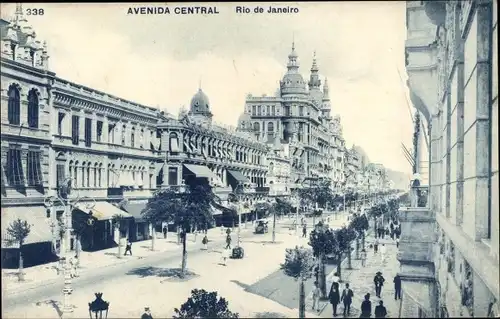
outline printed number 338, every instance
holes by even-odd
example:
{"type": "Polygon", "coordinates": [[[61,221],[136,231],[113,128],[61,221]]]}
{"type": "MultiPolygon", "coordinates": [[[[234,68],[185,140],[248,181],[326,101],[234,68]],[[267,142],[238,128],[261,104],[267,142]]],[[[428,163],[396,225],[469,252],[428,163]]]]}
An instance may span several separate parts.
{"type": "Polygon", "coordinates": [[[38,16],[44,15],[44,9],[42,8],[34,8],[32,9],[26,9],[26,14],[29,15],[40,15],[38,16]]]}

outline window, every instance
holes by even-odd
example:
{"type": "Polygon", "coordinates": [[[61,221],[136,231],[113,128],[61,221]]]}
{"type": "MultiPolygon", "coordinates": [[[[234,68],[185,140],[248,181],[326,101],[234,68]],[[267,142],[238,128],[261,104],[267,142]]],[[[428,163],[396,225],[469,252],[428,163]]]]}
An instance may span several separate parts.
{"type": "Polygon", "coordinates": [[[103,122],[101,121],[97,121],[96,126],[96,140],[97,142],[101,142],[102,140],[102,136],[103,122]]]}
{"type": "Polygon", "coordinates": [[[304,107],[303,106],[299,106],[299,116],[304,116],[304,107]]]}
{"type": "Polygon", "coordinates": [[[8,95],[8,118],[9,124],[16,125],[20,125],[20,93],[18,87],[17,88],[15,84],[11,84],[9,88],[8,95]]]}
{"type": "Polygon", "coordinates": [[[291,116],[291,111],[290,106],[285,106],[285,116],[291,116]]]}
{"type": "Polygon", "coordinates": [[[79,165],[78,161],[76,161],[73,168],[74,170],[73,179],[73,183],[71,183],[75,186],[73,187],[78,187],[78,163],[79,165]]]}
{"type": "Polygon", "coordinates": [[[139,139],[139,145],[140,143],[139,147],[142,148],[144,147],[144,129],[141,129],[139,139]]]}
{"type": "MultiPolygon", "coordinates": [[[[65,179],[66,178],[65,173],[65,164],[63,163],[57,163],[56,168],[56,175],[57,189],[58,189],[62,186],[65,179]]],[[[73,164],[70,164],[70,173],[71,171],[71,165],[73,164]]]]}
{"type": "Polygon", "coordinates": [[[260,130],[260,124],[257,122],[256,121],[253,125],[253,129],[255,132],[259,132],[260,130]]]}
{"type": "Polygon", "coordinates": [[[108,127],[108,143],[114,144],[115,142],[115,130],[116,124],[109,124],[108,127]]]}
{"type": "Polygon", "coordinates": [[[35,89],[31,89],[28,95],[28,126],[31,128],[38,128],[39,122],[39,102],[37,92],[35,89]]]}
{"type": "Polygon", "coordinates": [[[79,143],[79,116],[77,115],[73,115],[72,118],[72,144],[74,145],[78,145],[79,143]]]}
{"type": "Polygon", "coordinates": [[[82,177],[80,183],[80,185],[78,186],[85,187],[86,178],[85,174],[86,168],[86,162],[83,162],[82,165],[81,169],[82,173],[82,177]]]}
{"type": "Polygon", "coordinates": [[[58,135],[62,135],[63,133],[63,120],[65,116],[65,113],[59,112],[58,115],[58,135]]]}
{"type": "Polygon", "coordinates": [[[99,163],[98,176],[98,186],[101,187],[102,187],[102,173],[103,167],[102,162],[100,165],[99,163]]]}
{"type": "Polygon", "coordinates": [[[253,105],[252,108],[252,114],[253,116],[257,115],[257,110],[255,105],[253,105]]]}
{"type": "Polygon", "coordinates": [[[257,113],[258,115],[262,115],[262,107],[259,105],[257,108],[257,113]]]}
{"type": "Polygon", "coordinates": [[[275,115],[276,111],[276,109],[274,105],[272,107],[272,115],[275,115]]]}
{"type": "Polygon", "coordinates": [[[22,164],[21,154],[21,150],[19,146],[10,146],[7,155],[6,172],[5,172],[8,184],[11,186],[24,186],[24,174],[22,164]]]}
{"type": "Polygon", "coordinates": [[[92,119],[88,118],[85,118],[85,128],[84,132],[85,136],[85,145],[86,147],[90,147],[92,142],[92,119]]]}
{"type": "Polygon", "coordinates": [[[126,140],[126,127],[127,126],[123,125],[121,135],[121,145],[124,146],[125,146],[126,140]]]}
{"type": "Polygon", "coordinates": [[[273,122],[269,122],[268,124],[267,131],[270,132],[274,132],[274,124],[273,122]]]}
{"type": "Polygon", "coordinates": [[[86,168],[86,186],[89,187],[90,187],[90,175],[91,177],[90,169],[90,165],[92,164],[88,163],[88,166],[86,168]]]}
{"type": "Polygon", "coordinates": [[[268,106],[270,105],[266,106],[267,114],[268,115],[272,114],[270,112],[270,106],[268,106]]]}
{"type": "Polygon", "coordinates": [[[178,137],[176,133],[170,133],[169,138],[169,142],[170,152],[179,152],[179,148],[178,137]]]}
{"type": "Polygon", "coordinates": [[[98,173],[99,169],[98,164],[95,164],[93,174],[93,187],[97,187],[98,185],[98,173]]]}
{"type": "Polygon", "coordinates": [[[27,178],[28,186],[34,186],[43,185],[43,178],[41,168],[41,155],[40,157],[41,151],[39,150],[29,150],[27,154],[27,178]]]}
{"type": "Polygon", "coordinates": [[[135,128],[133,127],[132,126],[130,138],[131,139],[130,144],[133,149],[135,146],[135,128]]]}

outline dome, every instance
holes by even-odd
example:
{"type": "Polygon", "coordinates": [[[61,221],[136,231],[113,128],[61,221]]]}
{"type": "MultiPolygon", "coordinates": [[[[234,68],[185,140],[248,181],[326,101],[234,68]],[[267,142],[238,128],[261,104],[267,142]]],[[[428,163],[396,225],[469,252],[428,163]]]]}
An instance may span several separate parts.
{"type": "Polygon", "coordinates": [[[283,78],[282,82],[281,83],[281,90],[282,94],[290,93],[292,94],[296,93],[303,94],[307,93],[306,88],[306,83],[300,73],[286,73],[283,78]]]}
{"type": "Polygon", "coordinates": [[[195,94],[191,100],[190,107],[190,112],[193,113],[209,113],[210,111],[209,100],[206,94],[200,88],[196,94],[195,94]]]}

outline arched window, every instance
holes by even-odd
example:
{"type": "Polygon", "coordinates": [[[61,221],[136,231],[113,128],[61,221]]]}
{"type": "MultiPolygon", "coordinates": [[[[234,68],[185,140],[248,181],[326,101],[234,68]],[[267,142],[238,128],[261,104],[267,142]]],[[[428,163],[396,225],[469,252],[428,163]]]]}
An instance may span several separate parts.
{"type": "Polygon", "coordinates": [[[274,124],[273,122],[269,122],[267,127],[267,131],[270,132],[274,132],[274,124]]]}
{"type": "Polygon", "coordinates": [[[259,132],[260,130],[260,124],[257,122],[256,121],[253,125],[253,129],[255,132],[259,132]]]}
{"type": "Polygon", "coordinates": [[[93,187],[97,187],[98,185],[98,180],[99,164],[97,163],[96,162],[94,166],[93,179],[93,187]]]}
{"type": "Polygon", "coordinates": [[[91,175],[91,171],[90,173],[91,168],[91,164],[90,161],[87,165],[86,170],[87,170],[87,174],[86,178],[87,176],[86,185],[88,187],[90,187],[91,183],[90,184],[91,175]]]}
{"type": "Polygon", "coordinates": [[[8,118],[9,124],[16,125],[20,125],[20,93],[18,88],[15,84],[11,84],[9,88],[8,93],[8,118]]]}
{"type": "Polygon", "coordinates": [[[28,126],[31,128],[38,128],[39,122],[39,103],[37,91],[33,89],[29,91],[28,98],[28,126]]]}
{"type": "Polygon", "coordinates": [[[177,152],[181,151],[179,149],[178,135],[175,133],[170,133],[169,138],[169,148],[170,152],[177,152]]]}
{"type": "Polygon", "coordinates": [[[269,164],[268,171],[269,169],[269,174],[272,174],[274,170],[274,166],[273,162],[270,162],[269,164]]]}
{"type": "Polygon", "coordinates": [[[68,178],[69,176],[69,178],[72,182],[73,183],[74,183],[73,178],[73,161],[69,161],[69,166],[68,164],[69,170],[68,178]]]}
{"type": "Polygon", "coordinates": [[[133,126],[131,129],[131,133],[130,137],[131,139],[130,143],[132,148],[135,147],[135,129],[133,126]]]}
{"type": "Polygon", "coordinates": [[[74,174],[73,179],[74,183],[74,187],[78,187],[79,185],[78,171],[79,167],[77,166],[79,166],[79,162],[77,160],[74,165],[74,174]]]}
{"type": "Polygon", "coordinates": [[[112,184],[111,167],[112,167],[111,164],[108,164],[107,177],[107,187],[110,188],[112,184]]]}

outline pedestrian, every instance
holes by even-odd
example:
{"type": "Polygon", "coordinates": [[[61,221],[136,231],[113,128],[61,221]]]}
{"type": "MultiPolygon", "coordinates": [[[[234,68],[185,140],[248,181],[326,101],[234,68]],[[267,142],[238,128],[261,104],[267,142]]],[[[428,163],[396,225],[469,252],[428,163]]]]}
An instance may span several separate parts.
{"type": "Polygon", "coordinates": [[[230,253],[230,249],[229,248],[225,248],[222,252],[221,256],[222,258],[222,265],[225,266],[226,266],[226,262],[229,257],[230,253]]]}
{"type": "Polygon", "coordinates": [[[396,247],[399,248],[400,239],[398,238],[396,238],[396,247]]]}
{"type": "Polygon", "coordinates": [[[81,253],[82,249],[81,240],[80,238],[77,238],[75,244],[75,249],[76,255],[78,259],[79,260],[81,253]]]}
{"type": "Polygon", "coordinates": [[[307,227],[305,223],[303,226],[303,230],[302,228],[303,232],[302,237],[306,238],[305,237],[307,236],[307,227]]]}
{"type": "Polygon", "coordinates": [[[349,314],[350,316],[350,307],[352,303],[352,299],[354,295],[353,296],[353,292],[349,287],[349,283],[346,283],[345,288],[343,291],[341,298],[342,303],[343,302],[344,307],[343,314],[345,318],[347,313],[348,316],[349,314]]]}
{"type": "Polygon", "coordinates": [[[393,283],[394,281],[395,297],[394,295],[395,300],[401,299],[401,279],[399,275],[397,274],[394,278],[393,283]]]}
{"type": "Polygon", "coordinates": [[[362,249],[360,256],[361,260],[362,267],[365,267],[366,265],[367,253],[365,249],[362,249]]]}
{"type": "Polygon", "coordinates": [[[374,280],[376,295],[377,297],[381,298],[381,293],[383,285],[385,281],[385,279],[380,271],[379,270],[376,274],[375,278],[374,276],[374,280]]]}
{"type": "Polygon", "coordinates": [[[232,238],[231,237],[229,233],[228,233],[226,237],[226,245],[225,249],[230,249],[231,245],[232,238]]]}
{"type": "Polygon", "coordinates": [[[320,308],[319,301],[321,292],[320,290],[318,281],[315,281],[314,283],[314,287],[312,292],[313,298],[312,310],[316,310],[319,312],[320,312],[320,308]]]}
{"type": "Polygon", "coordinates": [[[340,279],[337,274],[335,272],[332,285],[330,291],[329,296],[328,296],[333,309],[333,316],[336,317],[337,315],[337,308],[340,301],[339,284],[339,279],[340,279]]]}
{"type": "Polygon", "coordinates": [[[372,308],[370,298],[370,294],[368,293],[364,296],[364,300],[361,305],[361,314],[359,318],[370,318],[371,316],[371,312],[372,308]]]}
{"type": "Polygon", "coordinates": [[[145,307],[144,310],[144,312],[142,316],[141,315],[141,319],[153,319],[152,315],[151,314],[150,308],[149,307],[145,307]]]}
{"type": "Polygon", "coordinates": [[[380,239],[376,238],[374,244],[374,253],[376,254],[378,252],[379,240],[380,239]]]}
{"type": "Polygon", "coordinates": [[[163,231],[164,239],[167,239],[167,234],[168,230],[166,225],[164,226],[163,227],[163,231]]]}
{"type": "Polygon", "coordinates": [[[381,247],[380,246],[381,260],[383,261],[385,260],[386,248],[385,244],[383,243],[381,247]]]}
{"type": "Polygon", "coordinates": [[[401,234],[401,226],[399,225],[398,224],[395,228],[395,234],[397,239],[399,239],[401,234]]]}
{"type": "Polygon", "coordinates": [[[226,230],[226,234],[229,235],[231,234],[231,228],[228,227],[226,230]]]}
{"type": "Polygon", "coordinates": [[[391,220],[389,226],[390,227],[390,231],[391,239],[394,240],[394,223],[392,219],[391,220]]]}
{"type": "Polygon", "coordinates": [[[131,257],[132,255],[132,249],[131,251],[132,243],[131,244],[130,240],[127,239],[126,247],[125,251],[124,256],[127,255],[127,252],[130,252],[131,257]]]}
{"type": "Polygon", "coordinates": [[[202,243],[204,247],[204,250],[208,250],[208,239],[206,233],[202,240],[202,243]]]}
{"type": "Polygon", "coordinates": [[[379,305],[375,307],[375,312],[374,310],[375,316],[375,318],[385,318],[387,314],[387,312],[386,308],[383,304],[383,302],[381,299],[379,302],[379,305]]]}

